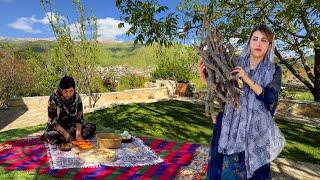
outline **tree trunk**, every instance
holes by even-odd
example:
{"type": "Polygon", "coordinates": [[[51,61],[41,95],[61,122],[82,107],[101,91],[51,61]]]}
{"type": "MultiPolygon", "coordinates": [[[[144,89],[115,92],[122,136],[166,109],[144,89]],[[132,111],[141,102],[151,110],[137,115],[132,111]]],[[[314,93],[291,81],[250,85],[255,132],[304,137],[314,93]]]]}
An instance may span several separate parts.
{"type": "Polygon", "coordinates": [[[88,81],[84,84],[87,84],[87,92],[89,99],[89,107],[92,108],[92,97],[91,93],[90,86],[89,78],[86,78],[86,81],[88,81]]]}
{"type": "Polygon", "coordinates": [[[314,101],[316,101],[320,102],[320,44],[316,44],[318,45],[315,45],[315,50],[314,48],[315,53],[314,72],[315,76],[314,87],[314,91],[313,95],[314,97],[314,101]]]}
{"type": "Polygon", "coordinates": [[[313,85],[306,79],[290,64],[285,60],[277,50],[278,49],[275,49],[275,53],[276,55],[279,59],[281,64],[284,64],[296,78],[298,78],[310,91],[314,97],[314,101],[320,101],[320,49],[316,49],[315,47],[315,64],[314,68],[315,80],[313,84],[313,85]]]}
{"type": "Polygon", "coordinates": [[[92,99],[90,89],[89,87],[87,91],[89,98],[89,107],[92,108],[92,99]]]}

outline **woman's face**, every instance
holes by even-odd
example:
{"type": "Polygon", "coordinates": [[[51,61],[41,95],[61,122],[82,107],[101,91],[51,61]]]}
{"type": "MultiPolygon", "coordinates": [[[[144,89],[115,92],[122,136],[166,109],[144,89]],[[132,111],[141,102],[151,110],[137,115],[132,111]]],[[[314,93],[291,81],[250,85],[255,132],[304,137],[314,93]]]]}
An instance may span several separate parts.
{"type": "Polygon", "coordinates": [[[252,35],[249,46],[250,50],[250,57],[252,57],[256,59],[262,59],[266,53],[269,47],[271,42],[269,42],[267,36],[263,33],[260,31],[255,31],[252,35]]]}
{"type": "Polygon", "coordinates": [[[65,99],[69,99],[73,96],[74,92],[75,91],[73,87],[71,87],[67,89],[62,89],[61,92],[63,96],[65,99]]]}

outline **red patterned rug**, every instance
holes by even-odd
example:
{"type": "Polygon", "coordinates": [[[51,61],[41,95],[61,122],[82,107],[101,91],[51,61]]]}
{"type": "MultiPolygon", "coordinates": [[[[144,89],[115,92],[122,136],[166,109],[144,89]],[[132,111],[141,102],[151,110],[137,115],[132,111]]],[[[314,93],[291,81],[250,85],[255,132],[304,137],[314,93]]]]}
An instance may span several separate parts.
{"type": "Polygon", "coordinates": [[[157,165],[128,167],[116,167],[102,166],[94,168],[87,168],[55,169],[50,169],[49,163],[49,159],[47,155],[47,150],[43,142],[40,141],[38,137],[34,138],[23,139],[19,140],[6,142],[0,145],[0,167],[9,171],[15,170],[32,171],[42,174],[48,174],[55,177],[70,179],[152,179],[200,179],[203,174],[207,171],[208,148],[197,144],[187,143],[180,143],[147,137],[140,137],[146,145],[150,147],[154,152],[165,161],[157,165]]]}

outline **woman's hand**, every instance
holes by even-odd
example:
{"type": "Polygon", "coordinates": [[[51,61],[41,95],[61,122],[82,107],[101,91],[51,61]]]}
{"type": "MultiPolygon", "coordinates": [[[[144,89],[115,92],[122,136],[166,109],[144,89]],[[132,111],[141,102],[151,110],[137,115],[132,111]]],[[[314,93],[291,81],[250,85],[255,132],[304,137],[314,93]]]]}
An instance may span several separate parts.
{"type": "Polygon", "coordinates": [[[234,76],[237,78],[239,78],[243,80],[244,82],[250,86],[249,84],[248,84],[250,79],[247,73],[243,70],[241,66],[237,66],[237,68],[236,66],[232,72],[231,70],[231,74],[238,73],[234,76]]]}
{"type": "Polygon", "coordinates": [[[64,132],[63,137],[64,135],[65,140],[69,142],[72,140],[72,135],[71,137],[70,133],[66,132],[64,132]]]}
{"type": "Polygon", "coordinates": [[[234,73],[238,73],[236,74],[236,78],[238,78],[242,79],[243,82],[247,84],[250,88],[251,89],[253,90],[255,94],[259,95],[261,94],[263,90],[261,86],[255,83],[242,68],[243,67],[237,66],[232,72],[231,70],[232,75],[234,73]]]}
{"type": "Polygon", "coordinates": [[[81,136],[82,128],[82,124],[78,123],[76,123],[76,140],[81,141],[83,141],[82,134],[81,136]]]}
{"type": "Polygon", "coordinates": [[[72,140],[72,136],[69,134],[71,133],[69,133],[62,127],[61,127],[58,123],[54,129],[60,133],[65,139],[65,140],[70,142],[72,140]]]}
{"type": "Polygon", "coordinates": [[[205,65],[203,58],[200,58],[199,62],[198,63],[198,70],[200,78],[203,82],[207,84],[207,80],[208,76],[205,65]]]}
{"type": "Polygon", "coordinates": [[[81,141],[85,140],[83,139],[81,133],[76,133],[76,140],[81,141]]]}

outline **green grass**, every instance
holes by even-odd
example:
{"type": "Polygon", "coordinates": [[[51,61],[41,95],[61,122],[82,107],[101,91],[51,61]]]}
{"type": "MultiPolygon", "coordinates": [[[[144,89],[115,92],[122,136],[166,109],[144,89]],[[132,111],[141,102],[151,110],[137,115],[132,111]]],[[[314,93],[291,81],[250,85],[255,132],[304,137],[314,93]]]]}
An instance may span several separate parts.
{"type": "Polygon", "coordinates": [[[310,91],[305,91],[305,92],[290,90],[286,90],[280,93],[281,98],[287,99],[300,100],[310,101],[314,101],[314,98],[310,91]]]}
{"type": "Polygon", "coordinates": [[[308,91],[306,92],[296,92],[294,95],[294,99],[301,100],[314,101],[314,98],[312,94],[308,91]]]}
{"type": "MultiPolygon", "coordinates": [[[[97,125],[98,131],[127,130],[133,134],[138,135],[143,135],[161,138],[180,142],[185,141],[209,145],[213,126],[210,119],[204,116],[204,106],[178,101],[164,101],[148,104],[143,103],[127,105],[122,105],[97,111],[89,114],[85,114],[85,122],[92,122],[97,125]]],[[[320,129],[313,127],[301,124],[277,120],[277,124],[284,134],[287,141],[286,145],[280,156],[286,158],[296,161],[300,161],[320,164],[320,129]]],[[[45,125],[33,126],[35,127],[6,131],[0,133],[0,142],[11,139],[15,139],[44,129],[45,125]]],[[[38,175],[34,172],[29,173],[14,171],[6,171],[0,168],[0,179],[48,179],[49,176],[38,175]]]]}
{"type": "Polygon", "coordinates": [[[315,127],[298,123],[294,123],[280,120],[276,120],[278,126],[281,130],[285,136],[286,140],[286,145],[280,156],[286,158],[296,161],[308,162],[318,164],[320,164],[320,129],[315,127]]]}
{"type": "Polygon", "coordinates": [[[135,134],[139,135],[143,134],[144,135],[179,141],[188,141],[203,144],[209,144],[213,125],[209,119],[204,116],[204,106],[178,101],[164,101],[150,104],[142,104],[122,105],[88,114],[84,119],[88,122],[92,122],[96,123],[99,131],[103,131],[107,128],[115,129],[120,131],[127,130],[135,134]]]}
{"type": "Polygon", "coordinates": [[[0,179],[5,180],[10,180],[8,179],[17,180],[36,180],[34,179],[40,180],[55,179],[57,178],[51,177],[53,176],[43,175],[37,174],[36,172],[32,172],[16,171],[7,171],[3,169],[0,166],[0,179]]]}
{"type": "Polygon", "coordinates": [[[33,133],[38,132],[41,130],[44,130],[45,126],[46,125],[37,125],[39,126],[35,126],[21,129],[15,129],[2,132],[0,132],[0,143],[2,143],[7,140],[13,140],[21,138],[33,133]]]}

